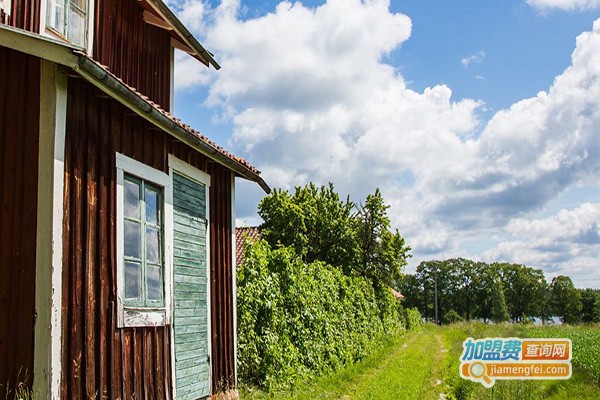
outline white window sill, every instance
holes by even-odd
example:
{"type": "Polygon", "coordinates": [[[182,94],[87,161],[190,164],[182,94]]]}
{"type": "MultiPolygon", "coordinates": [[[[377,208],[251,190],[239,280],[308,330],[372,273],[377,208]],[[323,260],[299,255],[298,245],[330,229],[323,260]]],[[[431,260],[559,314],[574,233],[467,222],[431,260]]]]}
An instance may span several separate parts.
{"type": "Polygon", "coordinates": [[[167,325],[166,313],[164,309],[155,310],[157,309],[150,310],[146,309],[126,308],[123,311],[123,327],[155,327],[167,325]]]}

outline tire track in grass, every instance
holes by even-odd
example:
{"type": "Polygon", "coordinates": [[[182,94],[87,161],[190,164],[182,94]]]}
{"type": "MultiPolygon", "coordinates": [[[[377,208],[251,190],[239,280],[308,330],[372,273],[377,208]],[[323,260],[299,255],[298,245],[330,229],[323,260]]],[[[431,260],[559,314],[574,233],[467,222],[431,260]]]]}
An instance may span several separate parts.
{"type": "Polygon", "coordinates": [[[345,400],[356,399],[404,399],[437,398],[442,388],[438,383],[444,378],[439,375],[443,370],[443,363],[444,353],[442,347],[442,341],[440,336],[426,330],[421,332],[413,332],[407,335],[404,344],[396,348],[383,359],[378,366],[365,370],[346,386],[345,393],[338,397],[345,400]]]}

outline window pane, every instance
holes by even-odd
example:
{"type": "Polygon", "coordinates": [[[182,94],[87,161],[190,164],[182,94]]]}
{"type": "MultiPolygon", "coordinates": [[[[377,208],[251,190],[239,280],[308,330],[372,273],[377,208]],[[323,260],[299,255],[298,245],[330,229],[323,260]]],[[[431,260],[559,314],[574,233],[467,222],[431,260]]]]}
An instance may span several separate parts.
{"type": "Polygon", "coordinates": [[[81,46],[85,46],[86,32],[86,20],[85,15],[77,10],[73,7],[70,7],[68,19],[68,39],[77,44],[81,46]]]}
{"type": "Polygon", "coordinates": [[[140,202],[139,195],[139,183],[135,182],[125,179],[124,184],[124,215],[127,217],[139,219],[139,206],[140,202]]]}
{"type": "Polygon", "coordinates": [[[153,228],[147,227],[146,230],[146,261],[148,262],[157,264],[161,263],[161,253],[159,231],[153,228]]]}
{"type": "Polygon", "coordinates": [[[152,188],[146,187],[145,192],[146,214],[146,221],[153,224],[158,225],[159,223],[159,207],[160,197],[158,192],[152,188]]]}
{"type": "Polygon", "coordinates": [[[162,288],[161,269],[156,266],[147,266],[146,276],[147,294],[148,300],[157,301],[162,301],[162,288]]]}
{"type": "Polygon", "coordinates": [[[61,33],[64,33],[64,4],[65,0],[49,0],[47,4],[48,4],[48,24],[54,29],[61,33]]]}
{"type": "Polygon", "coordinates": [[[141,251],[140,247],[141,241],[141,230],[140,223],[132,221],[126,220],[124,222],[124,255],[141,259],[141,251]]]}
{"type": "Polygon", "coordinates": [[[87,8],[87,1],[89,0],[70,0],[70,3],[76,6],[80,9],[85,12],[87,8]]]}
{"type": "Polygon", "coordinates": [[[141,296],[141,264],[132,262],[125,262],[125,299],[139,299],[141,296]]]}

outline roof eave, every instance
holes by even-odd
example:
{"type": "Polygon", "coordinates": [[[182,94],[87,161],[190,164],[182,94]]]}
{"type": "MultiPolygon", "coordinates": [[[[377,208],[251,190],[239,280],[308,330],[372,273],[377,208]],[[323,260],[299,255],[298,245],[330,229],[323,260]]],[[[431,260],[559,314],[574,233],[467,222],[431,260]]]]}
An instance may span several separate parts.
{"type": "Polygon", "coordinates": [[[259,174],[254,172],[235,160],[222,153],[216,148],[199,137],[192,134],[152,106],[137,93],[125,85],[88,57],[82,54],[79,58],[78,64],[73,68],[85,79],[141,116],[159,128],[192,147],[209,158],[233,171],[239,176],[255,182],[267,193],[270,193],[271,189],[259,174]]]}
{"type": "Polygon", "coordinates": [[[173,27],[173,29],[181,38],[194,52],[193,56],[208,66],[212,65],[218,71],[221,67],[214,58],[213,54],[206,50],[183,24],[165,3],[161,0],[145,0],[163,19],[173,27]]]}

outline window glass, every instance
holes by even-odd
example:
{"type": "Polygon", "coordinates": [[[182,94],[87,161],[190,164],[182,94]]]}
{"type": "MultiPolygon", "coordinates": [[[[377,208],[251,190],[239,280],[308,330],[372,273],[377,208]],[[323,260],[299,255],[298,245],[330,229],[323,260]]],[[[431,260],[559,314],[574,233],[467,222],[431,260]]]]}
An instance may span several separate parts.
{"type": "Polygon", "coordinates": [[[148,300],[153,301],[162,301],[162,279],[161,268],[156,266],[147,266],[146,282],[148,295],[148,300]]]}
{"type": "Polygon", "coordinates": [[[140,190],[140,185],[136,182],[128,180],[125,180],[124,185],[124,216],[132,218],[139,218],[140,190]]]}
{"type": "Polygon", "coordinates": [[[47,22],[49,26],[61,33],[64,33],[65,4],[65,0],[49,0],[47,4],[47,22]]]}
{"type": "Polygon", "coordinates": [[[141,264],[133,262],[125,262],[125,298],[128,300],[139,300],[141,297],[141,264]]]}
{"type": "Polygon", "coordinates": [[[146,215],[146,219],[148,223],[157,224],[159,223],[159,200],[160,200],[158,191],[150,187],[146,186],[145,193],[146,215]]]}
{"type": "Polygon", "coordinates": [[[88,0],[47,0],[47,26],[65,37],[70,41],[85,48],[87,40],[87,10],[88,0]]]}
{"type": "Polygon", "coordinates": [[[85,47],[86,39],[86,17],[85,13],[72,6],[71,6],[69,11],[68,20],[68,31],[67,38],[74,43],[85,47]]]}
{"type": "Polygon", "coordinates": [[[124,173],[123,186],[123,244],[124,250],[123,254],[125,266],[124,276],[125,282],[125,297],[127,305],[139,307],[154,307],[163,305],[164,290],[163,285],[163,258],[164,228],[161,220],[162,210],[162,189],[145,180],[124,173]]]}
{"type": "Polygon", "coordinates": [[[87,7],[87,0],[71,0],[71,4],[76,7],[85,12],[87,7]]]}
{"type": "Polygon", "coordinates": [[[135,221],[131,221],[126,219],[124,222],[124,252],[125,256],[133,257],[137,259],[141,259],[141,234],[140,223],[135,221]]]}
{"type": "Polygon", "coordinates": [[[146,261],[150,263],[156,264],[160,263],[160,247],[159,232],[156,228],[146,227],[146,261]]]}

